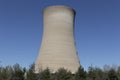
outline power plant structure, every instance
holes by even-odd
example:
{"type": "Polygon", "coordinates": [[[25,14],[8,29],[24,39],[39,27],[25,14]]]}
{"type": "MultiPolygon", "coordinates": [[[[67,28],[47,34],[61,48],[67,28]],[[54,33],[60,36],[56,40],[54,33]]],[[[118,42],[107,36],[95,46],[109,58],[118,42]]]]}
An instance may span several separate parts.
{"type": "Polygon", "coordinates": [[[66,6],[62,6],[58,5],[59,6],[50,6],[44,9],[43,13],[43,17],[44,21],[43,20],[44,29],[43,34],[42,41],[39,54],[37,60],[35,64],[35,73],[37,73],[41,70],[46,70],[44,69],[49,68],[53,73],[59,69],[59,68],[63,68],[68,70],[72,72],[73,73],[75,73],[78,69],[80,67],[80,63],[78,58],[78,54],[76,50],[76,46],[74,38],[74,25],[75,11],[71,8],[66,6]]]}

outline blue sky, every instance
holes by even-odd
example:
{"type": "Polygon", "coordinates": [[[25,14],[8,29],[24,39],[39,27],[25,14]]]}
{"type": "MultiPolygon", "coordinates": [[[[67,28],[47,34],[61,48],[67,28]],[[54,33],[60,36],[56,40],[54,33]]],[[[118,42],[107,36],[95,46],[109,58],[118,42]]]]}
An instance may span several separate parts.
{"type": "Polygon", "coordinates": [[[24,67],[27,67],[34,62],[35,62],[38,54],[41,42],[43,26],[42,15],[42,10],[46,7],[52,5],[65,5],[74,8],[76,12],[75,25],[75,37],[77,50],[79,54],[79,57],[81,65],[86,69],[87,69],[87,67],[91,65],[101,67],[106,64],[110,65],[117,64],[115,65],[120,65],[120,36],[120,0],[0,0],[0,65],[4,66],[8,65],[12,65],[16,63],[20,63],[19,64],[24,67]]]}

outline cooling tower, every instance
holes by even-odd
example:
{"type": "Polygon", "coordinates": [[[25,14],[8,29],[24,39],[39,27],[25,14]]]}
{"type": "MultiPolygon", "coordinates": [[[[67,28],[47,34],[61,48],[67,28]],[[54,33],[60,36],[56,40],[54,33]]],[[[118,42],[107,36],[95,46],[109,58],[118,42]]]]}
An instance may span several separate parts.
{"type": "Polygon", "coordinates": [[[72,9],[68,7],[64,6],[51,6],[46,8],[45,8],[43,12],[44,24],[43,23],[44,27],[43,36],[41,45],[40,50],[35,66],[35,72],[37,73],[41,70],[48,68],[54,72],[58,70],[60,68],[64,68],[71,71],[73,73],[75,73],[80,65],[76,48],[74,37],[74,23],[75,11],[72,9]]]}

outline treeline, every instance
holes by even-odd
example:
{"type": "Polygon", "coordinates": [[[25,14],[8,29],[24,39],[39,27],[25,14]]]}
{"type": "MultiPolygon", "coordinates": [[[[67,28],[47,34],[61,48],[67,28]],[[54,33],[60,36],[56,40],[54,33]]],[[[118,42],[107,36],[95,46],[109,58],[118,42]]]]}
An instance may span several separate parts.
{"type": "Polygon", "coordinates": [[[51,73],[50,69],[47,68],[46,70],[42,71],[41,71],[37,74],[34,73],[34,64],[31,65],[28,69],[24,68],[23,68],[18,64],[16,64],[12,66],[8,66],[4,67],[0,66],[0,80],[120,80],[120,66],[116,67],[118,66],[109,67],[111,66],[105,65],[103,68],[103,69],[96,67],[94,67],[90,66],[86,72],[83,67],[79,67],[78,71],[74,74],[73,74],[69,71],[63,68],[61,68],[57,71],[55,73],[51,73]]]}

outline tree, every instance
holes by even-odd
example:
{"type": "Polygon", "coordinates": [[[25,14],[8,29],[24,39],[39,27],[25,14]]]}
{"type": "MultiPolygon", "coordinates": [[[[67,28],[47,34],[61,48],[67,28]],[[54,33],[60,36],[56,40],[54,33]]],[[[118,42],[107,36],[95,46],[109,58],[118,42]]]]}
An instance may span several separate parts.
{"type": "Polygon", "coordinates": [[[86,80],[86,71],[84,71],[84,67],[83,69],[81,65],[78,69],[78,70],[75,74],[75,80],[86,80]]]}
{"type": "Polygon", "coordinates": [[[115,70],[113,69],[111,69],[108,73],[109,80],[118,80],[117,74],[115,70]]]}
{"type": "Polygon", "coordinates": [[[0,80],[8,80],[8,77],[7,70],[4,68],[1,69],[0,80]]]}
{"type": "Polygon", "coordinates": [[[33,64],[35,63],[31,64],[29,70],[27,72],[27,80],[37,80],[37,73],[36,75],[34,70],[35,64],[33,64]]]}
{"type": "Polygon", "coordinates": [[[10,80],[24,80],[24,74],[23,70],[20,66],[19,64],[15,64],[13,67],[13,71],[12,76],[10,80]]]}
{"type": "Polygon", "coordinates": [[[118,80],[120,80],[120,66],[118,66],[117,71],[118,80]]]}
{"type": "Polygon", "coordinates": [[[103,70],[97,67],[91,67],[93,66],[89,67],[88,74],[87,73],[87,78],[89,78],[91,80],[103,80],[107,78],[103,76],[105,75],[103,71],[103,70]]]}
{"type": "Polygon", "coordinates": [[[58,69],[59,70],[55,73],[56,79],[54,80],[69,80],[73,77],[72,76],[71,72],[63,68],[62,68],[58,69]]]}
{"type": "Polygon", "coordinates": [[[49,68],[46,69],[41,72],[40,73],[40,80],[50,80],[51,76],[51,74],[49,68]]]}
{"type": "Polygon", "coordinates": [[[95,78],[95,74],[94,67],[90,66],[88,69],[88,72],[87,77],[91,80],[93,80],[95,78]]]}

